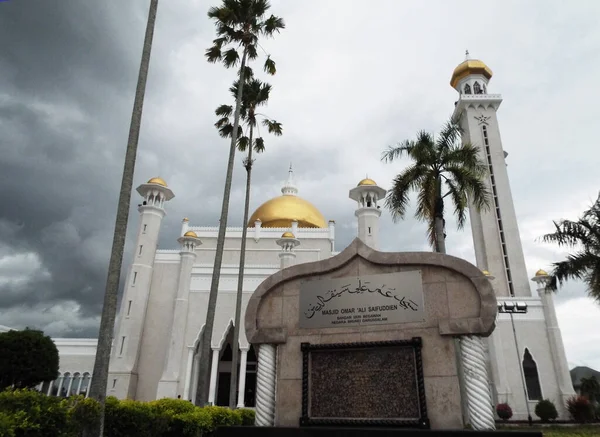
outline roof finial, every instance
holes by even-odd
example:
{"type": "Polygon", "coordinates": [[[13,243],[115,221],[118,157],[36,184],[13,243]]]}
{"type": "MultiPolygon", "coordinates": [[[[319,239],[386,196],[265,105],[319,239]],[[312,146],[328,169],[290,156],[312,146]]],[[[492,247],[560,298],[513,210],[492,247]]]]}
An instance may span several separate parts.
{"type": "Polygon", "coordinates": [[[465,52],[465,60],[469,60],[470,58],[469,50],[467,49],[465,52]]]}
{"type": "Polygon", "coordinates": [[[295,185],[294,177],[293,172],[292,163],[290,163],[290,166],[288,172],[288,178],[286,182],[284,184],[281,190],[283,194],[292,195],[296,195],[298,191],[295,185]]]}

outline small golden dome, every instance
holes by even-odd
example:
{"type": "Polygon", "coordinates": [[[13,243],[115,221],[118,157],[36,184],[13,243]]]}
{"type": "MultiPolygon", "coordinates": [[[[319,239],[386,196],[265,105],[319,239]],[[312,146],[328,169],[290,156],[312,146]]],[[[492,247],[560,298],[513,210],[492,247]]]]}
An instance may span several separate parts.
{"type": "Polygon", "coordinates": [[[167,187],[167,183],[161,178],[159,177],[155,177],[153,178],[152,178],[146,183],[151,184],[155,184],[160,185],[164,187],[167,187]]]}
{"type": "Polygon", "coordinates": [[[541,269],[539,269],[535,274],[536,278],[538,276],[547,276],[548,274],[545,270],[541,269]]]}
{"type": "Polygon", "coordinates": [[[486,276],[491,276],[490,272],[486,270],[482,270],[482,273],[486,276]]]}
{"type": "Polygon", "coordinates": [[[262,220],[262,228],[290,228],[293,221],[298,221],[298,227],[305,228],[328,228],[327,223],[319,210],[309,202],[295,195],[282,195],[269,200],[257,208],[250,218],[247,227],[253,227],[256,220],[262,220]]]}
{"type": "Polygon", "coordinates": [[[186,217],[184,218],[183,219],[184,222],[189,222],[189,218],[186,217]]]}
{"type": "Polygon", "coordinates": [[[372,185],[376,186],[377,185],[375,181],[369,178],[365,178],[359,182],[357,186],[361,186],[372,185]]]}
{"type": "Polygon", "coordinates": [[[450,82],[451,86],[455,88],[460,80],[470,75],[477,74],[481,74],[489,80],[493,74],[490,68],[483,62],[479,60],[471,59],[467,59],[456,67],[453,72],[450,82]]]}
{"type": "Polygon", "coordinates": [[[291,232],[284,232],[281,237],[282,238],[295,238],[294,234],[291,232]]]}
{"type": "Polygon", "coordinates": [[[193,231],[187,231],[184,235],[184,237],[189,237],[198,238],[197,234],[193,231]]]}

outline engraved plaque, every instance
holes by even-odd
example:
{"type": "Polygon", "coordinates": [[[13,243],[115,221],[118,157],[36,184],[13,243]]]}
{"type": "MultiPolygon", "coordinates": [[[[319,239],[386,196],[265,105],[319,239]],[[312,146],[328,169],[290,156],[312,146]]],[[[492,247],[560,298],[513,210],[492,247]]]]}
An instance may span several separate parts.
{"type": "Polygon", "coordinates": [[[355,423],[383,422],[389,423],[421,425],[427,422],[420,351],[421,339],[415,338],[407,341],[313,345],[306,343],[302,344],[304,360],[303,365],[303,417],[300,424],[355,423]]]}
{"type": "Polygon", "coordinates": [[[324,328],[384,324],[392,324],[425,321],[425,315],[422,279],[420,270],[397,272],[396,273],[307,281],[301,284],[299,303],[299,328],[324,328]]]}

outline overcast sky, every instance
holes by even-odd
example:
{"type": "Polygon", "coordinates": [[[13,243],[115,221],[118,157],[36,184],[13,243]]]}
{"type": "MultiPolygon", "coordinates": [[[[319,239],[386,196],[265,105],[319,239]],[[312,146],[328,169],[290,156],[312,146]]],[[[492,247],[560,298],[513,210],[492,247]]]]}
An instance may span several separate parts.
{"type": "MultiPolygon", "coordinates": [[[[551,219],[576,218],[597,196],[599,184],[597,132],[600,94],[600,1],[427,1],[273,0],[272,12],[285,18],[287,28],[278,36],[261,44],[279,65],[267,114],[285,125],[282,138],[266,138],[267,152],[257,160],[254,170],[252,208],[276,195],[292,161],[301,195],[337,222],[337,249],[341,250],[355,237],[354,203],[348,199],[348,190],[367,174],[385,188],[406,163],[381,164],[380,153],[387,145],[412,137],[420,129],[436,132],[452,111],[457,94],[448,84],[453,68],[464,59],[464,50],[485,61],[495,73],[488,91],[504,95],[498,116],[529,275],[564,256],[558,248],[535,241],[552,227],[551,219]]],[[[16,327],[35,326],[54,336],[96,336],[98,326],[124,155],[149,1],[11,0],[0,5],[0,324],[16,327]]],[[[210,3],[198,0],[162,0],[159,6],[135,177],[136,186],[155,175],[166,179],[176,196],[168,205],[160,240],[160,248],[175,248],[182,217],[190,217],[192,225],[216,225],[220,209],[228,146],[214,131],[214,107],[230,101],[228,89],[234,74],[204,60],[204,53],[215,33],[206,13],[210,3]]],[[[568,283],[557,295],[557,309],[570,365],[600,366],[600,307],[587,298],[582,284],[568,283]]],[[[385,211],[382,217],[383,250],[427,250],[424,226],[411,218],[395,225],[385,211]]],[[[470,229],[460,232],[450,225],[447,245],[450,253],[474,261],[470,229]]],[[[241,226],[244,172],[237,157],[230,225],[241,226]]],[[[132,208],[124,270],[128,267],[139,214],[132,208]]]]}

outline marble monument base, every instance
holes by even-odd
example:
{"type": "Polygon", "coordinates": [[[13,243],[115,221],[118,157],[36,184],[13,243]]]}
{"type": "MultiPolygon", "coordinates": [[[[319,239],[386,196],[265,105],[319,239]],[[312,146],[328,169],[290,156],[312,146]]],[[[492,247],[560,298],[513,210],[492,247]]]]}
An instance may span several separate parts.
{"type": "Polygon", "coordinates": [[[520,437],[543,437],[542,431],[525,431],[521,432],[509,431],[484,431],[462,430],[424,430],[381,428],[364,428],[354,427],[350,428],[336,427],[316,427],[304,428],[282,427],[218,427],[215,433],[215,437],[408,437],[412,436],[419,437],[514,437],[517,435],[520,437]]]}

